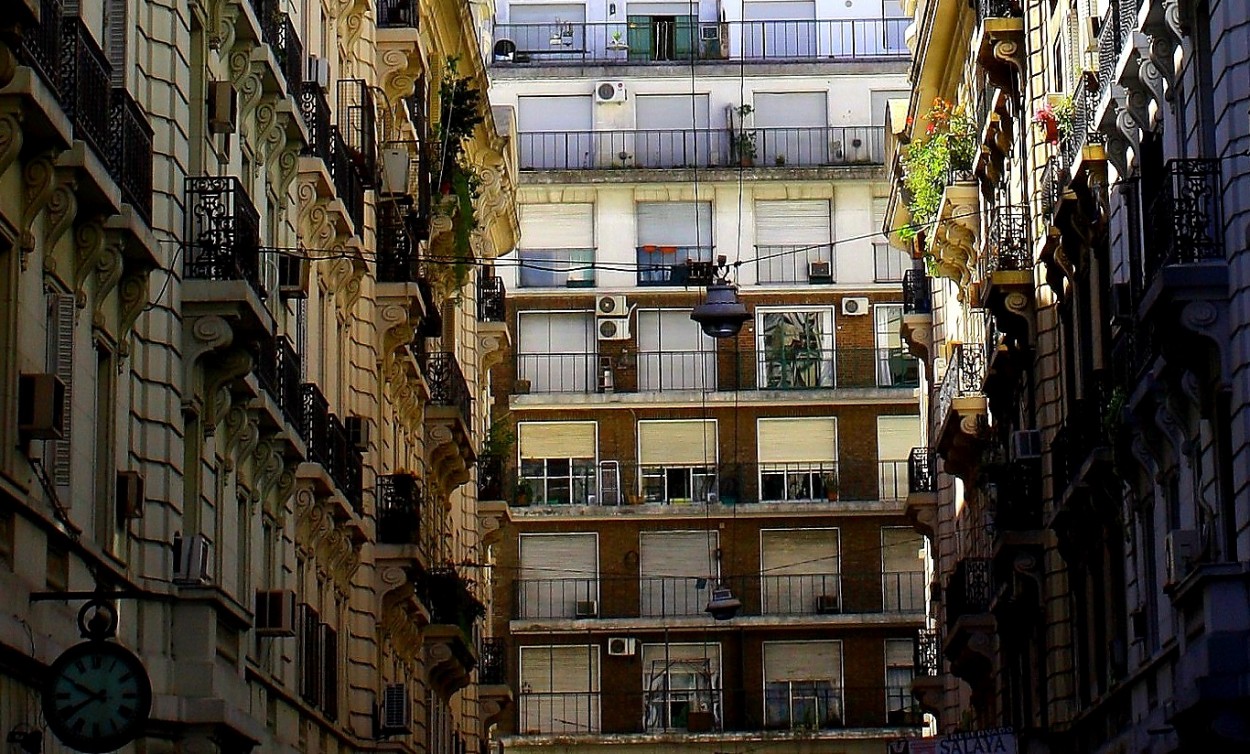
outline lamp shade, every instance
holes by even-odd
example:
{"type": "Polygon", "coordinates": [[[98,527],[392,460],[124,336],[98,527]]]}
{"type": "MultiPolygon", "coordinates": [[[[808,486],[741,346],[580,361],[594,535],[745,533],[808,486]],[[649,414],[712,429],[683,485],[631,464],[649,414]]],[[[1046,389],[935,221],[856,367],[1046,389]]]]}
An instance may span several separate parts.
{"type": "Polygon", "coordinates": [[[708,287],[705,301],[693,308],[691,319],[699,323],[704,333],[714,338],[728,338],[737,335],[743,324],[751,316],[744,305],[738,299],[736,286],[723,279],[711,283],[708,287]]]}

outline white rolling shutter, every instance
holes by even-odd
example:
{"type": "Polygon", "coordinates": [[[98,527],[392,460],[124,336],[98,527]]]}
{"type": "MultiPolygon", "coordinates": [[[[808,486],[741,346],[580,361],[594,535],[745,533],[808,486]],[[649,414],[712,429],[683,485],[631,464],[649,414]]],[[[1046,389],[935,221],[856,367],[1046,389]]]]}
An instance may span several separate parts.
{"type": "Polygon", "coordinates": [[[520,567],[519,613],[521,618],[575,618],[578,602],[598,600],[597,536],[593,533],[565,533],[561,534],[521,534],[520,539],[520,567]]]}
{"type": "Polygon", "coordinates": [[[684,466],[704,466],[717,464],[717,423],[714,419],[701,420],[639,420],[638,425],[639,449],[639,463],[645,465],[684,466]]]}
{"type": "Polygon", "coordinates": [[[528,204],[520,206],[520,247],[527,249],[590,249],[595,247],[594,236],[594,203],[578,203],[574,204],[528,204]]]}
{"type": "Polygon", "coordinates": [[[569,458],[592,459],[597,457],[596,446],[597,426],[596,422],[520,422],[518,426],[518,443],[521,459],[569,458]]]}
{"type": "Polygon", "coordinates": [[[803,642],[764,642],[764,682],[797,681],[829,681],[836,687],[841,687],[842,667],[841,641],[807,641],[803,642]]]}
{"type": "Polygon", "coordinates": [[[641,391],[687,389],[702,389],[716,384],[716,341],[702,331],[689,317],[690,309],[668,310],[651,309],[637,311],[635,331],[638,345],[637,388],[641,391]]]}
{"type": "Polygon", "coordinates": [[[518,131],[523,133],[538,132],[570,132],[589,131],[593,129],[593,105],[590,95],[564,96],[523,96],[518,98],[518,131]]]}
{"type": "Polygon", "coordinates": [[[584,733],[598,731],[600,708],[598,694],[600,686],[599,648],[593,645],[520,647],[520,659],[520,732],[524,734],[549,733],[584,733]]]}
{"type": "Polygon", "coordinates": [[[639,202],[636,206],[637,236],[639,245],[674,246],[712,246],[712,221],[711,204],[707,202],[639,202]]]}
{"type": "Polygon", "coordinates": [[[641,580],[641,615],[648,616],[701,615],[710,596],[717,570],[715,554],[719,541],[717,531],[667,532],[645,532],[640,535],[639,557],[641,580]]]}
{"type": "Polygon", "coordinates": [[[761,464],[778,463],[829,463],[837,460],[837,417],[808,417],[804,418],[779,418],[759,419],[757,425],[758,459],[761,464]]]}
{"type": "Polygon", "coordinates": [[[517,358],[518,378],[530,380],[532,392],[585,392],[590,384],[597,351],[593,314],[589,312],[533,312],[520,314],[518,319],[517,358]]]}
{"type": "Polygon", "coordinates": [[[755,128],[801,128],[826,126],[828,118],[828,96],[826,92],[794,92],[778,93],[758,92],[754,93],[754,106],[753,119],[755,128]]]}
{"type": "Polygon", "coordinates": [[[743,20],[758,21],[799,20],[815,20],[815,3],[810,0],[787,1],[779,2],[774,0],[763,2],[744,2],[743,7],[743,20]]]}
{"type": "Polygon", "coordinates": [[[765,614],[808,614],[820,611],[834,612],[840,608],[840,546],[838,529],[808,529],[804,530],[761,530],[761,588],[765,614]]]}
{"type": "Polygon", "coordinates": [[[883,527],[881,531],[884,606],[887,611],[894,612],[902,611],[917,612],[925,610],[924,587],[924,573],[925,569],[924,552],[925,543],[923,537],[908,527],[883,527]]]}
{"type": "Polygon", "coordinates": [[[903,415],[899,416],[877,416],[877,450],[879,477],[879,495],[881,499],[904,499],[907,493],[907,462],[911,449],[920,445],[920,417],[916,415],[903,415]]]}
{"type": "Polygon", "coordinates": [[[828,244],[831,239],[830,202],[825,200],[768,201],[759,200],[755,204],[756,228],[756,245],[795,245],[828,244]]]}
{"type": "MultiPolygon", "coordinates": [[[[518,4],[511,4],[508,9],[509,15],[508,25],[531,25],[538,24],[553,25],[559,22],[578,24],[585,21],[586,5],[576,4],[549,4],[527,6],[518,4]]],[[[548,28],[543,30],[549,35],[552,29],[548,28]]],[[[549,44],[549,39],[543,41],[549,44]]]]}
{"type": "Polygon", "coordinates": [[[692,105],[692,95],[687,94],[679,95],[638,95],[635,99],[635,121],[637,130],[660,130],[673,129],[708,128],[710,107],[708,94],[694,95],[692,105]]]}

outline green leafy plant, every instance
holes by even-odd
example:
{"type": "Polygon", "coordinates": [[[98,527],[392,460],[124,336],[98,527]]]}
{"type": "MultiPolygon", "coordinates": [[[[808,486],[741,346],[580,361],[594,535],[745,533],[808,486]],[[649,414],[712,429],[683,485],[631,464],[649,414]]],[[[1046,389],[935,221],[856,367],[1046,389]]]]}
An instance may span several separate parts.
{"type": "Polygon", "coordinates": [[[898,231],[901,239],[909,242],[918,235],[919,229],[936,220],[944,191],[958,173],[970,171],[976,147],[976,125],[962,108],[939,97],[925,115],[928,124],[924,135],[905,147],[903,151],[904,187],[912,222],[898,231]]]}
{"type": "Polygon", "coordinates": [[[745,118],[755,111],[752,105],[745,103],[732,109],[738,117],[738,132],[733,136],[731,144],[736,158],[745,164],[753,161],[757,155],[756,136],[755,132],[747,129],[745,125],[745,118]]]}
{"type": "Polygon", "coordinates": [[[1071,95],[1067,94],[1050,98],[1035,114],[1034,121],[1042,126],[1045,130],[1047,141],[1053,144],[1058,144],[1072,136],[1075,128],[1075,106],[1071,95]]]}

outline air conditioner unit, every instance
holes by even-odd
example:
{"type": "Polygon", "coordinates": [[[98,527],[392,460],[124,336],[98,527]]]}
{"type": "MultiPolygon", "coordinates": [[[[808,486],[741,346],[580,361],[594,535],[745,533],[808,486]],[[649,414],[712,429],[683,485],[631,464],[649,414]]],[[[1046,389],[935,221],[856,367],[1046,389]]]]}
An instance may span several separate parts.
{"type": "Polygon", "coordinates": [[[308,294],[309,280],[309,267],[308,260],[302,256],[291,254],[284,254],[278,257],[278,281],[279,295],[284,298],[306,298],[308,294]]]}
{"type": "Polygon", "coordinates": [[[720,41],[720,31],[719,24],[713,23],[705,23],[700,26],[700,40],[705,42],[710,41],[720,41]]]}
{"type": "Polygon", "coordinates": [[[348,438],[348,441],[353,447],[362,452],[367,452],[370,441],[370,426],[369,422],[366,418],[357,416],[349,416],[344,418],[344,428],[348,438]]]}
{"type": "Polygon", "coordinates": [[[196,534],[188,539],[178,535],[174,536],[173,550],[175,569],[173,582],[181,584],[200,584],[208,581],[211,552],[211,544],[204,534],[196,534]]]}
{"type": "Polygon", "coordinates": [[[1018,460],[1035,459],[1040,458],[1042,451],[1042,444],[1040,430],[1028,430],[1014,431],[1011,436],[1011,448],[1012,458],[1018,460]]]}
{"type": "Polygon", "coordinates": [[[323,89],[327,87],[329,82],[329,60],[315,55],[309,55],[306,60],[305,81],[315,83],[323,89]]]}
{"type": "Polygon", "coordinates": [[[117,471],[116,488],[116,509],[119,520],[142,518],[144,514],[144,507],[145,497],[143,477],[138,471],[117,471]]]}
{"type": "Polygon", "coordinates": [[[840,603],[837,595],[822,594],[816,597],[816,612],[820,614],[829,614],[839,612],[840,607],[840,603]]]}
{"type": "Polygon", "coordinates": [[[603,295],[597,297],[596,304],[596,315],[603,317],[619,317],[628,315],[627,304],[627,298],[623,295],[603,295]]]}
{"type": "Polygon", "coordinates": [[[630,637],[610,637],[608,640],[608,654],[612,656],[631,657],[635,655],[637,650],[637,642],[636,638],[630,637]]]}
{"type": "Polygon", "coordinates": [[[54,440],[63,438],[65,391],[65,385],[57,375],[49,373],[21,374],[19,379],[18,432],[25,439],[54,440]]]}
{"type": "Polygon", "coordinates": [[[292,637],[296,636],[295,625],[295,594],[292,590],[283,589],[279,590],[257,590],[255,597],[255,616],[254,625],[257,636],[265,637],[292,637]]]}
{"type": "Polygon", "coordinates": [[[828,284],[833,283],[833,278],[832,265],[830,261],[808,261],[808,274],[809,282],[814,283],[824,283],[828,284]]]}
{"type": "Polygon", "coordinates": [[[214,81],[209,83],[207,95],[208,117],[208,129],[210,133],[219,134],[234,133],[236,129],[237,115],[237,96],[235,90],[229,81],[214,81]]]}
{"type": "Polygon", "coordinates": [[[595,101],[601,104],[618,104],[623,103],[626,99],[626,92],[625,83],[621,81],[605,81],[597,83],[595,91],[595,101]]]}
{"type": "Polygon", "coordinates": [[[584,600],[575,602],[575,618],[594,618],[598,616],[598,606],[596,600],[584,600]]]}
{"type": "Polygon", "coordinates": [[[857,316],[866,315],[869,311],[869,299],[866,297],[848,297],[842,299],[841,306],[841,314],[848,316],[857,316]]]}
{"type": "Polygon", "coordinates": [[[1186,577],[1198,555],[1201,547],[1199,534],[1198,530],[1182,529],[1170,531],[1165,538],[1165,557],[1166,573],[1165,588],[1174,587],[1186,577]]]}
{"type": "Polygon", "coordinates": [[[412,726],[411,705],[406,684],[399,683],[395,684],[387,684],[383,690],[381,706],[379,712],[379,734],[384,735],[396,735],[409,733],[412,726]]]}
{"type": "Polygon", "coordinates": [[[601,341],[617,341],[630,339],[631,335],[628,317],[620,317],[616,318],[603,318],[598,321],[598,339],[601,341]]]}

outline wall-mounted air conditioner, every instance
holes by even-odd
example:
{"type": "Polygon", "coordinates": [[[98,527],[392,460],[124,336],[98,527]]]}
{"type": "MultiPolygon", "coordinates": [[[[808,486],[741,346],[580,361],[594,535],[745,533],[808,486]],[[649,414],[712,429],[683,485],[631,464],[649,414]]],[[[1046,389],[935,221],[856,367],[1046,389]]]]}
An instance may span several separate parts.
{"type": "Polygon", "coordinates": [[[810,283],[817,284],[829,284],[833,283],[833,274],[831,262],[823,260],[817,261],[808,261],[808,278],[810,283]]]}
{"type": "Polygon", "coordinates": [[[1166,572],[1164,588],[1174,587],[1187,576],[1199,554],[1201,547],[1200,536],[1198,530],[1186,529],[1177,529],[1169,532],[1165,538],[1165,560],[1166,572]]]}
{"type": "Polygon", "coordinates": [[[869,299],[866,297],[848,297],[841,300],[841,314],[848,316],[859,316],[866,315],[869,311],[869,299]]]}
{"type": "Polygon", "coordinates": [[[627,304],[627,298],[623,295],[602,295],[597,297],[596,304],[596,315],[602,317],[619,317],[628,315],[627,304]]]}
{"type": "Polygon", "coordinates": [[[604,81],[597,84],[595,90],[595,101],[600,104],[620,104],[625,102],[627,95],[625,83],[621,81],[604,81]]]}
{"type": "Polygon", "coordinates": [[[608,641],[608,654],[612,656],[631,657],[635,655],[637,650],[637,639],[632,637],[610,637],[608,641]]]}
{"type": "Polygon", "coordinates": [[[378,714],[378,733],[383,736],[406,734],[410,732],[412,725],[411,704],[406,683],[386,684],[383,691],[382,700],[378,714]]]}
{"type": "Polygon", "coordinates": [[[57,375],[49,373],[20,374],[19,381],[18,426],[19,435],[24,439],[54,440],[63,438],[65,391],[65,385],[57,375]]]}
{"type": "Polygon", "coordinates": [[[117,472],[116,487],[116,510],[119,521],[139,518],[143,518],[145,497],[143,476],[137,471],[127,470],[117,472]]]}
{"type": "Polygon", "coordinates": [[[1042,444],[1040,431],[1035,430],[1012,431],[1011,440],[1011,448],[1012,458],[1017,460],[1038,459],[1042,453],[1042,444]]]}
{"type": "Polygon", "coordinates": [[[579,619],[584,618],[594,618],[598,616],[598,605],[596,600],[582,600],[576,602],[575,606],[574,617],[579,619]]]}
{"type": "Polygon", "coordinates": [[[209,83],[207,95],[208,115],[208,129],[210,133],[219,134],[235,133],[237,118],[237,97],[235,89],[230,81],[214,81],[209,83]]]}
{"type": "Polygon", "coordinates": [[[840,606],[839,600],[837,594],[823,594],[817,596],[815,607],[817,613],[822,614],[830,614],[839,612],[840,606]]]}
{"type": "Polygon", "coordinates": [[[187,539],[179,535],[175,535],[173,545],[174,566],[174,582],[181,584],[201,584],[208,581],[210,572],[211,544],[204,534],[196,534],[187,539]]]}
{"type": "Polygon", "coordinates": [[[295,625],[295,593],[287,588],[278,590],[257,590],[255,597],[255,612],[254,627],[257,635],[264,637],[292,637],[296,636],[295,625]]]}
{"type": "Polygon", "coordinates": [[[605,317],[598,320],[598,339],[601,341],[615,341],[626,340],[631,337],[630,326],[630,321],[628,317],[605,317]]]}

